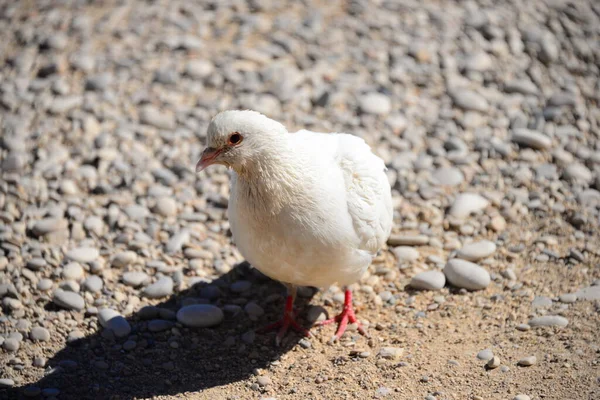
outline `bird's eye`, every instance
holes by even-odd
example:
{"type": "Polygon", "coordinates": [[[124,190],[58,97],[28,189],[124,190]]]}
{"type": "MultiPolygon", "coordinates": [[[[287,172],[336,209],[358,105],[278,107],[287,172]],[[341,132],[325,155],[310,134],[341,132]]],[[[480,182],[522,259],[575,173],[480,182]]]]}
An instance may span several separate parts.
{"type": "Polygon", "coordinates": [[[231,134],[228,139],[228,144],[231,145],[236,145],[242,142],[243,138],[243,137],[240,133],[236,132],[235,132],[231,134]]]}

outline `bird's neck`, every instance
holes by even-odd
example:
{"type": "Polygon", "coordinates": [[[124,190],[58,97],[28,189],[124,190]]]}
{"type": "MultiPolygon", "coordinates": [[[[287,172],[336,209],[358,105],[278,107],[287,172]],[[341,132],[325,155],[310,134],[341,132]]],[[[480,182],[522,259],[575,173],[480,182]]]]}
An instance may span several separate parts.
{"type": "Polygon", "coordinates": [[[253,207],[272,215],[277,214],[285,205],[289,205],[297,196],[297,192],[301,186],[301,162],[292,149],[282,149],[264,152],[258,157],[253,157],[252,161],[242,166],[237,166],[234,170],[237,175],[237,185],[240,192],[253,207]]]}

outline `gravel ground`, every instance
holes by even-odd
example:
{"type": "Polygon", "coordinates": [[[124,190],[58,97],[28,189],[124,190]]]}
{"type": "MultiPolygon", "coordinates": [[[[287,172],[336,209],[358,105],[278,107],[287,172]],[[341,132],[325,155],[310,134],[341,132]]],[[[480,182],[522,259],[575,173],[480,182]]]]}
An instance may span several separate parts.
{"type": "MultiPolygon", "coordinates": [[[[0,1],[0,103],[2,132],[0,140],[0,397],[60,399],[439,399],[600,399],[600,7],[597,1],[321,1],[5,1],[0,1]],[[348,132],[363,137],[388,164],[395,205],[395,227],[387,246],[354,289],[358,317],[369,329],[371,339],[350,330],[337,345],[327,344],[335,327],[314,328],[312,339],[290,334],[278,349],[273,335],[253,332],[280,316],[285,289],[245,263],[232,243],[227,220],[228,176],[224,167],[194,174],[210,118],[222,109],[253,108],[296,129],[348,132]]],[[[338,287],[301,289],[298,303],[305,326],[339,309],[344,296],[338,287]]]]}

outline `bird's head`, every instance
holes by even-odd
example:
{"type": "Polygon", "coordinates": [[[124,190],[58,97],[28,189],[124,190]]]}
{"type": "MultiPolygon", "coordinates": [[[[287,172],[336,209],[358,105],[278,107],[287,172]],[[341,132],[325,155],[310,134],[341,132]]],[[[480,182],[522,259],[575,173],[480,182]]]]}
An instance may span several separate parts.
{"type": "Polygon", "coordinates": [[[221,164],[239,171],[258,159],[267,151],[278,145],[278,137],[288,132],[283,125],[257,112],[248,110],[229,110],[217,114],[210,122],[207,133],[207,147],[203,152],[196,166],[196,171],[198,172],[213,164],[221,164]]]}

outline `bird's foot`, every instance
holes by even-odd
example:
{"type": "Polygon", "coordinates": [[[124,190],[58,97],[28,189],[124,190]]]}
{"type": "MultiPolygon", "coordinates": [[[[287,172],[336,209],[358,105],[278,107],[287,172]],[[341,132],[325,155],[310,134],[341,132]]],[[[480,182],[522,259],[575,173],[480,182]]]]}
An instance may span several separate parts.
{"type": "Polygon", "coordinates": [[[352,294],[350,290],[345,290],[345,298],[343,310],[340,314],[333,318],[319,322],[315,325],[321,326],[330,324],[335,322],[338,323],[338,328],[334,336],[332,337],[331,342],[339,340],[346,330],[349,323],[352,324],[356,324],[358,332],[363,335],[369,337],[366,331],[362,325],[357,319],[354,312],[352,304],[352,294]]]}
{"type": "Polygon", "coordinates": [[[311,335],[309,331],[303,327],[296,321],[295,317],[295,313],[293,309],[293,300],[292,296],[288,296],[286,300],[286,304],[284,314],[282,318],[278,321],[274,323],[268,325],[260,329],[259,332],[263,333],[277,329],[279,329],[276,338],[276,345],[279,346],[283,338],[289,329],[291,328],[296,331],[303,334],[305,336],[310,337],[311,335]]]}

